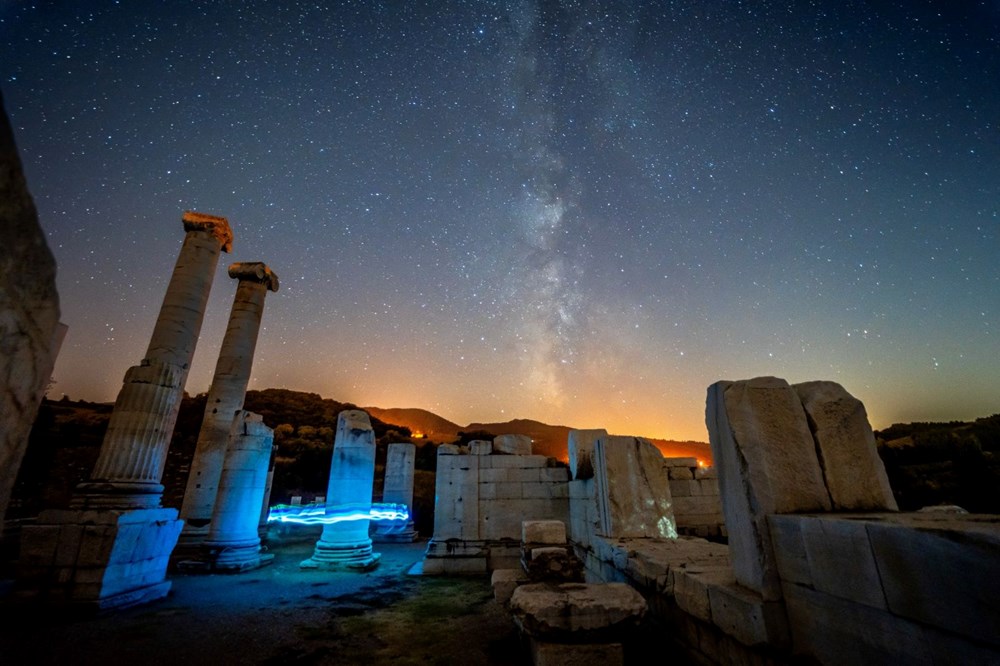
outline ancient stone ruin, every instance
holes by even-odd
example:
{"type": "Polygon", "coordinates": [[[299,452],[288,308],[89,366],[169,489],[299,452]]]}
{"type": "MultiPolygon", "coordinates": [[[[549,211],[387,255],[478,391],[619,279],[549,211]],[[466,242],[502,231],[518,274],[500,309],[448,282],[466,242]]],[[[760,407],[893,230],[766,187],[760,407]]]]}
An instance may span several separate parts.
{"type": "Polygon", "coordinates": [[[18,582],[20,595],[62,603],[87,604],[107,608],[144,602],[165,596],[170,587],[165,568],[182,525],[176,510],[159,506],[163,488],[160,483],[167,451],[200,330],[211,284],[220,253],[230,249],[233,236],[226,219],[187,211],[183,217],[185,236],[144,360],[127,371],[97,461],[89,481],[77,487],[70,510],[43,510],[35,524],[23,528],[18,582]]]}
{"type": "Polygon", "coordinates": [[[715,463],[714,470],[702,470],[693,459],[664,459],[650,452],[639,438],[610,436],[602,430],[570,433],[570,469],[556,467],[527,453],[499,454],[495,443],[471,442],[467,449],[446,446],[439,449],[435,532],[424,557],[425,573],[493,573],[494,591],[533,646],[534,663],[623,662],[613,644],[567,633],[565,625],[574,608],[606,608],[588,620],[609,628],[620,611],[599,583],[626,583],[649,603],[648,610],[690,658],[698,662],[766,664],[802,661],[835,664],[880,663],[996,663],[1000,658],[1000,614],[993,600],[1000,597],[1000,526],[993,516],[897,512],[862,404],[834,382],[812,382],[791,386],[783,380],[767,377],[738,382],[720,382],[709,388],[706,415],[715,463]],[[568,547],[585,566],[587,603],[551,588],[559,582],[532,582],[551,564],[557,573],[567,565],[557,551],[568,547]],[[553,529],[532,529],[555,543],[526,545],[527,531],[518,534],[514,517],[539,525],[566,524],[566,546],[553,529]],[[728,535],[728,544],[673,533],[671,523],[717,539],[728,535]]]}
{"type": "Polygon", "coordinates": [[[56,265],[38,221],[34,203],[28,191],[10,124],[5,109],[0,118],[0,256],[0,539],[3,535],[3,521],[27,443],[30,430],[48,383],[65,327],[59,328],[59,300],[55,285],[56,265]]]}

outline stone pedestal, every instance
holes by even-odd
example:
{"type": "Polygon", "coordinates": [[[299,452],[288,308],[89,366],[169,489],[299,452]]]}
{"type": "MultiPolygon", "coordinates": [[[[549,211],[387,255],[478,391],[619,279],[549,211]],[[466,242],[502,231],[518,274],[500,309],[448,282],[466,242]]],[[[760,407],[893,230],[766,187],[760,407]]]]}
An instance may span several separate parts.
{"type": "Polygon", "coordinates": [[[182,217],[186,234],[144,360],[126,373],[97,462],[88,482],[78,486],[69,511],[45,511],[35,525],[24,527],[17,588],[22,596],[105,608],[135,604],[164,596],[171,585],[165,580],[166,564],[182,525],[174,509],[160,509],[163,466],[199,333],[219,253],[230,248],[233,235],[225,218],[189,212],[182,217]]]}
{"type": "Polygon", "coordinates": [[[373,521],[374,527],[372,538],[375,543],[398,542],[412,542],[416,540],[417,536],[412,517],[414,470],[415,466],[415,445],[411,443],[391,443],[388,447],[382,503],[405,505],[411,513],[411,518],[406,521],[378,520],[373,521]]]}
{"type": "Polygon", "coordinates": [[[369,537],[370,514],[375,462],[375,445],[374,436],[368,415],[361,410],[346,410],[339,414],[326,501],[326,523],[312,557],[300,563],[301,568],[347,569],[369,570],[377,566],[380,556],[372,551],[372,541],[369,537]]]}
{"type": "Polygon", "coordinates": [[[21,554],[17,574],[16,597],[22,600],[74,606],[95,610],[130,606],[165,597],[172,585],[165,578],[169,555],[182,526],[174,509],[157,508],[121,510],[48,510],[41,513],[36,524],[24,527],[21,537],[21,554]]]}
{"type": "Polygon", "coordinates": [[[229,276],[239,280],[227,328],[208,395],[204,415],[191,465],[180,514],[185,523],[178,546],[178,551],[188,554],[207,538],[216,501],[234,415],[242,409],[249,380],[267,292],[278,290],[278,278],[265,264],[258,262],[233,263],[229,268],[229,276]]]}
{"type": "Polygon", "coordinates": [[[273,442],[273,431],[264,424],[260,415],[240,410],[233,422],[210,529],[201,546],[200,556],[195,561],[180,561],[177,566],[180,570],[238,572],[250,570],[272,563],[274,555],[262,554],[258,529],[261,503],[267,486],[268,468],[273,442]]]}

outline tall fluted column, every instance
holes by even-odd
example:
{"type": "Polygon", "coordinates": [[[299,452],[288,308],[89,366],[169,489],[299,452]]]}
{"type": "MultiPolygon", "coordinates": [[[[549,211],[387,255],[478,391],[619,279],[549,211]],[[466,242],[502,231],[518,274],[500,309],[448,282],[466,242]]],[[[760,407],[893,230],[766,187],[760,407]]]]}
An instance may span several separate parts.
{"type": "Polygon", "coordinates": [[[220,252],[230,250],[233,235],[226,219],[187,211],[182,217],[186,235],[144,360],[127,371],[90,481],[79,485],[69,508],[42,510],[35,523],[22,528],[17,594],[25,598],[96,609],[106,609],[133,605],[164,597],[172,586],[166,575],[168,561],[183,525],[176,509],[159,507],[163,488],[160,484],[167,452],[201,326],[220,252]]]}
{"type": "Polygon", "coordinates": [[[209,393],[180,513],[186,524],[179,540],[182,547],[199,543],[208,535],[219,488],[219,484],[234,416],[242,408],[249,380],[267,291],[278,291],[278,277],[262,262],[239,262],[229,266],[229,275],[239,281],[227,329],[221,348],[212,384],[209,393]]]}
{"type": "Polygon", "coordinates": [[[170,439],[175,425],[184,387],[202,324],[212,281],[221,251],[230,251],[232,234],[227,219],[188,211],[182,217],[186,234],[144,360],[127,371],[95,466],[89,482],[79,485],[72,505],[82,508],[138,508],[159,506],[163,488],[160,483],[170,439]]]}

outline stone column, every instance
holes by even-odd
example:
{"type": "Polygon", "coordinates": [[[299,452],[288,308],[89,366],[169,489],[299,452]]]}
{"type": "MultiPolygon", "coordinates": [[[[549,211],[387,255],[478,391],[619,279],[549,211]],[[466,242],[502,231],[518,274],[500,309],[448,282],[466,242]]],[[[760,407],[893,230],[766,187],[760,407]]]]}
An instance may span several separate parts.
{"type": "Polygon", "coordinates": [[[215,504],[234,415],[242,408],[249,380],[267,291],[278,291],[278,278],[264,263],[258,262],[233,263],[229,268],[229,276],[239,281],[228,324],[210,389],[179,517],[185,520],[179,546],[184,548],[199,544],[208,534],[215,504]]]}
{"type": "Polygon", "coordinates": [[[265,490],[261,506],[258,527],[258,533],[261,539],[266,542],[268,531],[268,521],[270,510],[270,497],[272,491],[276,457],[278,446],[273,444],[269,460],[265,490]]]}
{"type": "Polygon", "coordinates": [[[326,523],[312,557],[300,563],[301,568],[348,569],[369,570],[377,566],[380,555],[372,552],[372,541],[368,536],[375,461],[375,446],[374,435],[367,412],[358,410],[345,410],[339,414],[326,501],[326,523]]]}
{"type": "Polygon", "coordinates": [[[404,505],[410,513],[410,519],[406,521],[379,520],[375,521],[374,541],[378,543],[389,542],[414,542],[417,537],[412,516],[415,457],[415,445],[411,443],[390,443],[388,447],[383,493],[383,503],[404,505]]]}
{"type": "Polygon", "coordinates": [[[261,553],[258,527],[261,503],[267,486],[268,468],[273,442],[273,430],[264,424],[260,415],[240,410],[232,423],[230,437],[208,534],[201,546],[202,551],[196,562],[181,561],[178,568],[197,571],[246,571],[271,563],[274,555],[261,553]]]}
{"type": "Polygon", "coordinates": [[[186,235],[144,360],[126,373],[97,462],[89,482],[79,485],[69,510],[43,510],[36,523],[23,529],[16,592],[22,598],[39,598],[51,603],[89,606],[102,609],[134,605],[166,596],[171,584],[166,579],[166,566],[182,526],[174,508],[160,508],[163,468],[220,252],[230,250],[232,235],[227,219],[188,211],[182,217],[186,235]]]}
{"type": "Polygon", "coordinates": [[[159,506],[163,488],[160,482],[184,387],[200,331],[215,270],[220,253],[231,248],[232,232],[225,218],[187,211],[182,218],[186,234],[144,360],[126,372],[99,456],[89,481],[79,486],[72,504],[78,508],[147,508],[159,506]]]}

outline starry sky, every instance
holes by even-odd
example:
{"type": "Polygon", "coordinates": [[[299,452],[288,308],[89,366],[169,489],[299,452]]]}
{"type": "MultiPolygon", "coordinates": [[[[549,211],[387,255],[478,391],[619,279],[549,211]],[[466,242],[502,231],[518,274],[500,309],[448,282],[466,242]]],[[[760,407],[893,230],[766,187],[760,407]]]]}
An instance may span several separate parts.
{"type": "Polygon", "coordinates": [[[142,359],[183,235],[180,216],[187,209],[228,217],[235,234],[233,254],[222,257],[187,389],[207,391],[236,286],[224,273],[229,261],[266,261],[281,278],[281,291],[269,294],[250,388],[286,387],[362,405],[426,408],[460,424],[521,418],[656,437],[705,440],[705,389],[716,380],[775,375],[793,381],[833,379],[864,401],[876,429],[898,421],[968,419],[1000,412],[1000,42],[1000,3],[990,1],[601,1],[113,2],[16,2],[0,1],[0,83],[44,230],[58,263],[63,322],[69,325],[49,397],[113,401],[125,370],[142,359]]]}

